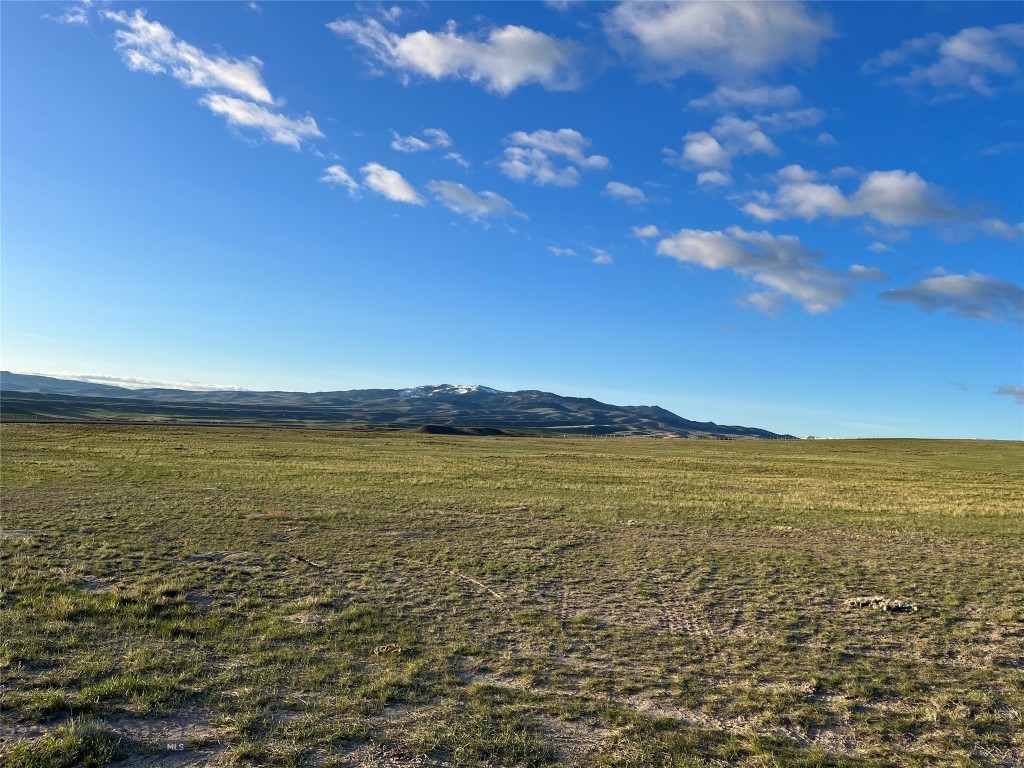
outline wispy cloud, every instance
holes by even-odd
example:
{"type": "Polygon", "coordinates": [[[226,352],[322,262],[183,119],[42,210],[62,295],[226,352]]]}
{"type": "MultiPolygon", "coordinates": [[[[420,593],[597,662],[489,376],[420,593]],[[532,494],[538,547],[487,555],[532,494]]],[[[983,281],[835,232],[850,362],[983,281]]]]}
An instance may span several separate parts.
{"type": "Polygon", "coordinates": [[[88,25],[90,20],[89,17],[89,10],[93,4],[92,0],[82,0],[82,2],[76,4],[65,6],[62,13],[58,16],[54,16],[50,14],[43,14],[42,18],[61,24],[76,25],[88,25]]]}
{"type": "Polygon", "coordinates": [[[691,100],[689,106],[697,108],[707,108],[721,110],[745,109],[759,112],[764,110],[789,107],[799,102],[802,98],[801,92],[793,85],[774,87],[761,86],[757,87],[739,87],[720,85],[711,93],[703,97],[691,100]]]}
{"type": "Polygon", "coordinates": [[[507,95],[522,85],[535,83],[554,91],[575,89],[581,84],[575,62],[579,52],[578,45],[525,27],[511,25],[491,30],[483,39],[460,35],[454,22],[449,22],[444,30],[434,33],[422,30],[404,35],[391,31],[375,19],[367,18],[361,21],[339,19],[327,25],[337,35],[351,40],[368,52],[377,66],[402,73],[405,77],[414,74],[437,80],[449,78],[467,80],[500,95],[507,95]]]}
{"type": "Polygon", "coordinates": [[[657,252],[681,262],[714,270],[727,269],[750,278],[770,289],[748,295],[745,299],[757,309],[768,314],[775,314],[782,308],[784,299],[788,298],[800,304],[809,314],[825,313],[841,305],[853,293],[855,275],[824,267],[820,264],[821,255],[805,248],[796,236],[774,235],[767,232],[750,232],[731,226],[726,232],[685,229],[658,242],[657,252]]]}
{"type": "Polygon", "coordinates": [[[885,74],[883,81],[913,89],[922,88],[929,90],[938,100],[961,97],[971,92],[993,98],[1009,83],[1020,83],[1021,71],[1019,62],[1024,44],[1024,24],[1002,24],[993,28],[976,27],[966,28],[949,37],[935,33],[905,41],[897,48],[886,51],[865,63],[861,69],[866,75],[899,72],[903,74],[885,74]]]}
{"type": "Polygon", "coordinates": [[[215,114],[225,117],[229,124],[236,127],[257,130],[267,140],[288,146],[298,150],[304,141],[324,137],[313,118],[308,116],[296,119],[290,118],[249,101],[222,94],[211,93],[200,98],[199,102],[208,108],[215,114]]]}
{"type": "Polygon", "coordinates": [[[1006,385],[1001,385],[995,389],[994,394],[1002,396],[1012,397],[1018,404],[1024,405],[1024,386],[1006,385]]]}
{"type": "Polygon", "coordinates": [[[131,13],[105,10],[101,12],[102,17],[124,27],[115,33],[116,43],[126,65],[131,69],[152,74],[167,73],[191,87],[224,90],[238,94],[256,102],[271,104],[274,100],[261,75],[262,62],[256,57],[241,59],[210,55],[196,47],[176,38],[172,31],[160,23],[148,21],[140,9],[131,13]]]}
{"type": "Polygon", "coordinates": [[[385,167],[378,163],[372,162],[363,166],[360,170],[364,177],[364,182],[367,187],[379,195],[393,201],[416,205],[424,205],[425,201],[415,189],[399,172],[385,167]]]}
{"type": "Polygon", "coordinates": [[[678,77],[691,72],[699,72],[725,82],[740,81],[762,76],[785,64],[809,64],[815,60],[820,42],[835,35],[829,17],[811,12],[800,3],[744,2],[622,2],[604,17],[605,30],[612,44],[626,60],[639,63],[655,76],[678,77]]]}
{"type": "Polygon", "coordinates": [[[343,166],[339,164],[335,164],[326,168],[320,180],[325,183],[345,188],[350,198],[357,198],[359,194],[359,184],[349,174],[343,166]]]}
{"type": "Polygon", "coordinates": [[[262,62],[254,56],[242,59],[210,54],[176,37],[170,29],[160,23],[148,21],[141,9],[133,12],[103,10],[101,17],[122,26],[115,32],[116,46],[129,69],[150,74],[168,74],[188,86],[207,90],[198,102],[226,120],[232,127],[255,130],[267,140],[297,149],[307,140],[324,137],[312,116],[292,118],[271,109],[277,103],[261,77],[262,62]]]}
{"type": "Polygon", "coordinates": [[[592,169],[605,169],[611,166],[608,158],[601,155],[586,155],[591,141],[576,130],[570,129],[561,129],[557,131],[541,130],[530,133],[520,131],[510,134],[505,141],[510,145],[504,150],[504,158],[499,163],[499,167],[506,176],[514,180],[523,182],[531,180],[537,186],[550,185],[568,187],[578,185],[580,176],[577,168],[592,169]],[[557,168],[551,157],[562,157],[571,164],[557,168]]]}
{"type": "Polygon", "coordinates": [[[459,152],[449,152],[442,157],[445,159],[454,162],[462,168],[467,170],[470,166],[470,164],[459,152]]]}
{"type": "Polygon", "coordinates": [[[525,218],[510,201],[498,194],[490,191],[475,192],[463,184],[452,181],[432,181],[427,184],[428,190],[432,193],[437,201],[454,212],[464,215],[475,221],[493,217],[517,216],[525,218]]]}
{"type": "Polygon", "coordinates": [[[408,153],[425,151],[433,149],[444,149],[452,146],[452,140],[445,130],[434,128],[430,128],[423,131],[420,137],[414,136],[402,136],[392,130],[392,138],[391,147],[397,151],[408,153]]]}
{"type": "Polygon", "coordinates": [[[107,375],[60,372],[36,372],[16,370],[12,373],[36,376],[44,376],[53,378],[122,387],[129,389],[146,389],[150,388],[179,389],[193,391],[248,391],[241,387],[199,383],[190,381],[173,381],[153,380],[135,377],[127,377],[107,375]]]}
{"type": "Polygon", "coordinates": [[[948,274],[939,269],[939,274],[919,281],[905,288],[886,291],[879,296],[884,300],[909,303],[928,313],[944,312],[957,317],[985,320],[994,323],[1007,322],[1024,323],[1024,289],[1003,280],[973,272],[969,274],[948,274]]]}

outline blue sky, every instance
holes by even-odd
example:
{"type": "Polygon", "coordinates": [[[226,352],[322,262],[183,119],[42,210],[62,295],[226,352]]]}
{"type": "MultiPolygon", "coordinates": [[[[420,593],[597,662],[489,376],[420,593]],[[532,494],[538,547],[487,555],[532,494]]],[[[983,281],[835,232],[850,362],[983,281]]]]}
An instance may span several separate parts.
{"type": "Polygon", "coordinates": [[[363,4],[359,3],[2,4],[2,366],[13,370],[267,389],[316,390],[475,382],[502,389],[536,388],[623,404],[658,404],[689,418],[826,436],[1024,437],[1024,89],[1024,6],[1018,3],[642,4],[554,3],[363,4]]]}

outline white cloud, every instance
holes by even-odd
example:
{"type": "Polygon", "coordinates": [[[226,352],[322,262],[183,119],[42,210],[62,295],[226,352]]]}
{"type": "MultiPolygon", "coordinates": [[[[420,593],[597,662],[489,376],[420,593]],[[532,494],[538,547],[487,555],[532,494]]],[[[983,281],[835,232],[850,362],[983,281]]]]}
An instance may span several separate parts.
{"type": "Polygon", "coordinates": [[[698,265],[712,270],[727,269],[746,276],[770,289],[751,294],[746,299],[761,311],[772,313],[777,312],[782,298],[786,297],[800,304],[807,313],[816,314],[827,312],[839,306],[853,293],[853,277],[849,274],[820,266],[821,255],[806,249],[795,236],[778,236],[765,232],[749,232],[733,226],[725,232],[684,229],[658,242],[657,252],[681,262],[698,265]]]}
{"type": "Polygon", "coordinates": [[[820,41],[834,35],[830,19],[814,14],[798,3],[751,2],[622,2],[604,17],[605,29],[613,45],[625,59],[642,63],[657,76],[678,77],[691,72],[699,72],[724,81],[740,80],[762,76],[787,63],[808,64],[815,60],[820,41]]]}
{"type": "Polygon", "coordinates": [[[711,168],[728,169],[734,156],[761,153],[773,155],[779,151],[770,138],[761,130],[756,122],[729,115],[719,118],[709,132],[690,132],[683,137],[684,144],[681,159],[673,153],[669,153],[669,161],[684,167],[711,168]]]}
{"type": "Polygon", "coordinates": [[[862,73],[875,74],[897,69],[904,73],[885,76],[885,81],[911,88],[923,87],[932,90],[938,99],[954,98],[973,92],[988,97],[996,96],[1001,88],[993,82],[1014,83],[1020,82],[1019,49],[1024,48],[1024,24],[1005,24],[991,28],[977,27],[966,28],[949,37],[936,33],[905,41],[899,48],[886,51],[862,65],[862,73]],[[922,64],[917,62],[926,57],[927,61],[922,64]]]}
{"type": "Polygon", "coordinates": [[[839,142],[833,135],[827,132],[820,132],[817,138],[818,143],[824,146],[838,146],[839,142]]]}
{"type": "Polygon", "coordinates": [[[997,237],[1008,240],[1015,240],[1020,239],[1024,230],[1024,222],[1012,225],[1000,219],[986,219],[979,222],[979,226],[984,233],[994,237],[997,237]]]}
{"type": "Polygon", "coordinates": [[[63,24],[76,25],[89,25],[89,9],[92,5],[92,0],[84,0],[80,3],[63,7],[63,13],[59,16],[53,16],[49,14],[43,14],[41,18],[63,24]]]}
{"type": "Polygon", "coordinates": [[[570,248],[563,248],[555,246],[548,246],[548,250],[558,257],[574,257],[578,255],[576,251],[570,248]]]}
{"type": "Polygon", "coordinates": [[[857,279],[865,280],[884,281],[890,278],[885,272],[878,268],[872,267],[866,267],[858,264],[854,264],[849,268],[849,272],[857,279]]]}
{"type": "Polygon", "coordinates": [[[755,119],[759,124],[772,131],[787,131],[814,126],[824,120],[826,114],[823,110],[813,107],[756,116],[755,119]]]}
{"type": "Polygon", "coordinates": [[[451,147],[453,142],[447,132],[438,128],[427,128],[422,133],[433,146],[439,148],[447,148],[451,147]]]}
{"type": "Polygon", "coordinates": [[[603,195],[623,201],[630,205],[642,205],[647,202],[647,198],[645,194],[641,189],[616,181],[611,181],[606,184],[603,195]]]}
{"type": "Polygon", "coordinates": [[[591,263],[599,265],[609,265],[614,263],[614,259],[610,253],[603,249],[590,246],[589,249],[594,256],[591,260],[591,263]]]}
{"type": "Polygon", "coordinates": [[[429,128],[422,131],[423,138],[412,136],[401,136],[396,131],[391,131],[393,138],[391,144],[392,149],[402,152],[419,152],[434,149],[444,149],[452,146],[452,140],[445,130],[434,128],[429,128]]]}
{"type": "Polygon", "coordinates": [[[275,102],[260,74],[262,63],[256,56],[240,59],[209,55],[198,48],[176,38],[171,30],[159,23],[147,21],[142,11],[136,10],[130,15],[123,11],[101,11],[102,17],[125,27],[115,33],[116,45],[129,69],[151,73],[167,73],[190,87],[226,90],[243,96],[253,101],[268,104],[275,102]]]}
{"type": "Polygon", "coordinates": [[[658,227],[654,225],[645,225],[641,226],[633,226],[631,230],[634,237],[641,239],[650,239],[660,236],[661,233],[658,227]]]}
{"type": "Polygon", "coordinates": [[[348,192],[349,197],[354,198],[358,197],[359,188],[359,184],[351,177],[343,166],[339,164],[335,164],[326,168],[320,180],[325,183],[346,188],[348,192]]]}
{"type": "Polygon", "coordinates": [[[507,199],[491,191],[475,192],[463,184],[452,181],[432,181],[426,186],[440,203],[454,212],[467,216],[475,221],[486,218],[515,215],[525,218],[507,199]]]}
{"type": "Polygon", "coordinates": [[[764,86],[744,88],[720,85],[711,93],[706,96],[689,101],[689,106],[697,108],[708,108],[721,110],[744,109],[759,111],[769,108],[782,108],[792,106],[801,100],[802,94],[795,86],[769,87],[764,86]]]}
{"type": "Polygon", "coordinates": [[[557,131],[541,130],[530,133],[520,131],[510,134],[505,141],[511,145],[504,150],[504,159],[498,164],[502,171],[508,177],[520,182],[532,179],[535,185],[574,186],[580,181],[577,167],[587,169],[604,169],[610,166],[609,158],[599,155],[585,155],[592,142],[574,129],[561,129],[557,131]],[[551,160],[551,155],[563,157],[572,164],[558,169],[551,160]]]}
{"type": "Polygon", "coordinates": [[[996,323],[1004,321],[1024,322],[1024,289],[1000,279],[972,272],[968,275],[956,274],[941,274],[921,280],[906,288],[883,292],[880,296],[884,300],[910,303],[927,312],[942,311],[957,317],[985,320],[996,323]]]}
{"type": "Polygon", "coordinates": [[[429,77],[435,80],[450,78],[464,79],[501,95],[507,95],[520,86],[535,83],[554,91],[576,89],[580,83],[575,63],[579,47],[571,41],[559,40],[529,28],[511,25],[491,30],[483,40],[459,35],[455,23],[450,20],[443,31],[432,33],[422,30],[402,36],[387,29],[375,19],[357,21],[340,19],[327,25],[334,33],[351,40],[368,51],[378,65],[384,68],[429,77]]]}
{"type": "Polygon", "coordinates": [[[392,130],[392,140],[390,145],[393,150],[407,153],[425,151],[430,149],[431,145],[425,141],[415,136],[401,136],[392,130]]]}
{"type": "Polygon", "coordinates": [[[863,177],[859,186],[849,197],[836,186],[799,179],[794,172],[791,180],[784,178],[773,195],[763,196],[770,205],[752,202],[743,207],[744,211],[762,221],[769,221],[798,218],[810,221],[822,216],[847,217],[866,215],[884,224],[899,226],[951,220],[958,216],[957,211],[943,200],[944,195],[941,189],[927,182],[916,173],[899,170],[870,172],[863,177]]]}
{"type": "Polygon", "coordinates": [[[122,387],[128,389],[147,389],[152,388],[175,389],[194,391],[247,391],[243,387],[208,384],[186,381],[172,381],[152,380],[141,378],[94,374],[87,374],[62,372],[56,373],[51,372],[41,373],[14,369],[13,373],[35,376],[45,376],[53,378],[122,387]]]}
{"type": "Polygon", "coordinates": [[[303,141],[323,137],[314,119],[308,116],[296,119],[289,118],[254,103],[222,94],[209,93],[200,98],[199,102],[215,113],[225,117],[229,124],[238,127],[254,129],[262,133],[267,140],[299,149],[303,141]]]}
{"type": "Polygon", "coordinates": [[[697,173],[697,181],[699,185],[722,186],[730,186],[733,180],[730,174],[716,170],[697,173]]]}
{"type": "Polygon", "coordinates": [[[1018,404],[1024,405],[1024,386],[1002,385],[1003,386],[998,386],[994,392],[996,395],[1013,397],[1018,404]]]}
{"type": "Polygon", "coordinates": [[[413,187],[398,172],[383,166],[378,163],[372,162],[363,166],[360,170],[364,177],[364,183],[369,189],[386,198],[393,201],[416,205],[424,205],[425,201],[413,187]]]}
{"type": "Polygon", "coordinates": [[[262,14],[262,7],[254,1],[249,1],[246,6],[248,10],[260,15],[262,14]]]}
{"type": "Polygon", "coordinates": [[[464,169],[468,169],[470,165],[468,161],[458,152],[449,152],[443,156],[443,159],[449,160],[455,163],[464,169]]]}
{"type": "Polygon", "coordinates": [[[879,253],[892,252],[893,248],[890,246],[881,242],[876,241],[867,246],[868,250],[874,253],[879,253]]]}
{"type": "Polygon", "coordinates": [[[798,164],[791,164],[779,170],[775,176],[782,181],[795,182],[808,182],[816,180],[819,175],[817,172],[804,168],[798,164]]]}
{"type": "Polygon", "coordinates": [[[860,173],[854,168],[850,166],[840,166],[832,169],[829,173],[830,176],[837,179],[848,178],[855,178],[860,176],[860,173]]]}

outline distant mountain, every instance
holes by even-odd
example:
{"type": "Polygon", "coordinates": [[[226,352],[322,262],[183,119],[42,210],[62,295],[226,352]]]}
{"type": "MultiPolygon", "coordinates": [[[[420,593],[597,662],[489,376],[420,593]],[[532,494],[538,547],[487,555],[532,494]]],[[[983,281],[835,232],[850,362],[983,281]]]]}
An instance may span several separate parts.
{"type": "Polygon", "coordinates": [[[535,390],[506,392],[478,385],[430,385],[398,390],[380,389],[306,393],[299,392],[201,391],[156,388],[138,389],[2,371],[0,375],[0,417],[5,421],[37,420],[222,424],[244,426],[286,426],[365,430],[410,429],[436,434],[569,434],[731,439],[744,438],[764,439],[793,438],[756,428],[690,421],[657,406],[615,406],[587,398],[567,397],[535,390]]]}

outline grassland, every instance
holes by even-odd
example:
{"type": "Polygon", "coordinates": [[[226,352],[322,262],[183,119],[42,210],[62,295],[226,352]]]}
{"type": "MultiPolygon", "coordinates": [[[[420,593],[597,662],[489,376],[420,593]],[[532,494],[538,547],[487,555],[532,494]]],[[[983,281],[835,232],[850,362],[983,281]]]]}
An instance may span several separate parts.
{"type": "Polygon", "coordinates": [[[2,427],[3,516],[0,630],[0,762],[13,766],[251,764],[297,765],[866,766],[1024,766],[1024,445],[1004,443],[921,441],[716,442],[627,439],[526,439],[162,427],[8,425],[2,427]],[[876,595],[916,605],[917,611],[886,611],[847,605],[850,598],[876,595]]]}

